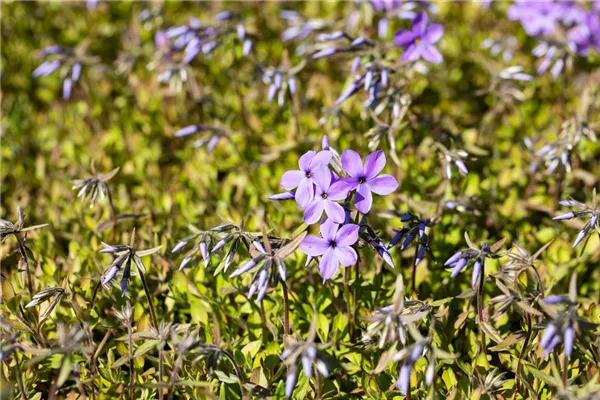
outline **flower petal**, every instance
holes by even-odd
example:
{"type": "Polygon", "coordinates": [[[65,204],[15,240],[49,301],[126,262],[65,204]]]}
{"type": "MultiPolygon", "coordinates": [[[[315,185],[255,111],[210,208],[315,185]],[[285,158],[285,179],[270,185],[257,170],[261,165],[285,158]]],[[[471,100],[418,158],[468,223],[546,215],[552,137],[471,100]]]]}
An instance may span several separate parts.
{"type": "Polygon", "coordinates": [[[443,61],[443,57],[439,51],[432,45],[431,45],[424,47],[422,53],[422,57],[427,61],[437,64],[442,62],[443,61]]]}
{"type": "Polygon", "coordinates": [[[335,223],[333,220],[328,218],[320,225],[320,232],[323,238],[328,242],[335,240],[337,231],[338,231],[339,225],[340,224],[335,223]]]}
{"type": "Polygon", "coordinates": [[[441,24],[433,24],[428,27],[428,28],[423,38],[430,44],[433,44],[437,42],[443,36],[444,30],[441,24]]]}
{"type": "Polygon", "coordinates": [[[347,196],[349,191],[353,189],[352,184],[344,180],[338,180],[329,187],[328,193],[328,199],[333,200],[344,200],[347,196]]]}
{"type": "Polygon", "coordinates": [[[297,170],[291,170],[286,172],[281,176],[280,186],[287,190],[291,190],[297,187],[300,183],[300,182],[304,177],[304,172],[297,170]]]}
{"type": "Polygon", "coordinates": [[[404,30],[400,30],[394,34],[394,41],[397,46],[402,47],[406,47],[413,43],[415,36],[411,31],[404,30]]]}
{"type": "Polygon", "coordinates": [[[359,184],[359,178],[357,177],[347,177],[345,178],[339,179],[344,182],[348,185],[348,191],[351,191],[357,188],[359,184]]]}
{"type": "Polygon", "coordinates": [[[372,153],[367,157],[364,167],[364,172],[365,176],[368,180],[375,177],[382,171],[386,164],[386,158],[384,152],[380,150],[372,153]]]}
{"type": "Polygon", "coordinates": [[[338,246],[334,249],[336,257],[341,264],[345,267],[355,265],[358,259],[356,251],[352,248],[348,246],[338,246]]]}
{"type": "Polygon", "coordinates": [[[349,175],[353,177],[357,177],[361,176],[363,172],[363,168],[362,161],[358,153],[350,149],[346,149],[343,153],[341,159],[342,161],[342,165],[344,169],[349,175]]]}
{"type": "Polygon", "coordinates": [[[405,50],[405,51],[402,55],[401,61],[416,61],[420,58],[422,53],[423,47],[422,45],[412,44],[405,50]]]}
{"type": "Polygon", "coordinates": [[[320,272],[324,279],[327,280],[334,276],[337,271],[339,264],[339,262],[336,256],[334,249],[330,248],[324,253],[319,265],[320,272]]]}
{"type": "Polygon", "coordinates": [[[403,364],[400,373],[399,378],[396,385],[402,395],[406,395],[409,389],[410,385],[411,366],[408,364],[403,364]]]}
{"type": "Polygon", "coordinates": [[[365,184],[359,184],[358,187],[357,192],[355,196],[355,205],[358,210],[359,211],[364,214],[368,213],[371,208],[372,204],[372,196],[371,192],[365,184]]]}
{"type": "Polygon", "coordinates": [[[310,164],[310,166],[311,170],[321,166],[325,166],[329,164],[332,158],[332,155],[330,151],[319,151],[312,160],[310,164]]]}
{"type": "Polygon", "coordinates": [[[398,187],[398,183],[395,178],[390,175],[382,175],[366,182],[368,189],[375,193],[379,195],[387,195],[395,191],[398,187]]]}
{"type": "Polygon", "coordinates": [[[314,197],[314,193],[315,191],[313,181],[307,178],[303,178],[300,183],[295,193],[295,197],[296,201],[300,207],[305,208],[313,201],[314,197]]]}
{"type": "Polygon", "coordinates": [[[412,31],[415,36],[421,36],[425,34],[428,22],[429,21],[428,16],[426,12],[420,11],[416,16],[414,20],[413,19],[412,31]]]}
{"type": "Polygon", "coordinates": [[[308,224],[313,224],[319,221],[321,217],[324,210],[324,205],[325,201],[319,197],[314,200],[306,207],[304,215],[304,222],[308,224]]]}
{"type": "Polygon", "coordinates": [[[312,171],[312,180],[317,186],[321,191],[317,190],[317,194],[324,193],[328,193],[328,190],[331,185],[332,179],[332,175],[330,170],[325,166],[321,165],[312,171]]]}
{"type": "Polygon", "coordinates": [[[310,166],[312,161],[316,154],[316,152],[312,150],[310,150],[300,157],[299,161],[299,165],[300,169],[301,170],[305,172],[310,170],[310,166]]]}
{"type": "Polygon", "coordinates": [[[319,237],[312,235],[306,236],[299,246],[302,251],[308,255],[312,257],[320,256],[326,252],[329,247],[329,242],[319,237]]]}
{"type": "Polygon", "coordinates": [[[350,246],[356,243],[358,239],[359,231],[360,228],[359,225],[353,224],[346,224],[339,229],[335,237],[336,242],[338,246],[350,246]]]}
{"type": "Polygon", "coordinates": [[[339,224],[344,223],[345,219],[345,213],[344,209],[341,205],[334,201],[329,201],[324,201],[324,206],[325,212],[330,219],[339,224]]]}
{"type": "Polygon", "coordinates": [[[564,345],[565,356],[570,357],[571,354],[574,346],[574,335],[575,337],[574,329],[572,326],[569,326],[565,329],[563,337],[564,345]]]}

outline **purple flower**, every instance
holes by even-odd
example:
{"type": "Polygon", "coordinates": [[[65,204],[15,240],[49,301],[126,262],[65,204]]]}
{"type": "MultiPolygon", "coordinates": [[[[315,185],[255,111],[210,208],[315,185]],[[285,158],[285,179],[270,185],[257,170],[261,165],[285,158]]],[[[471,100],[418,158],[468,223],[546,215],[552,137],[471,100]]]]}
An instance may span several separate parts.
{"type": "Polygon", "coordinates": [[[551,35],[554,31],[563,15],[563,9],[556,3],[545,1],[536,1],[524,0],[516,2],[508,8],[507,14],[510,20],[516,20],[520,21],[524,29],[529,36],[544,35],[551,35]]]}
{"type": "Polygon", "coordinates": [[[573,44],[578,54],[582,56],[587,56],[590,47],[595,47],[598,52],[600,52],[600,17],[597,13],[592,12],[584,16],[584,19],[580,23],[569,30],[567,34],[569,42],[573,44]]]}
{"type": "Polygon", "coordinates": [[[49,75],[55,71],[60,67],[61,63],[59,60],[46,60],[36,68],[32,74],[33,78],[41,77],[39,76],[45,77],[49,75]]]}
{"type": "Polygon", "coordinates": [[[401,7],[402,5],[402,1],[398,0],[371,0],[370,2],[373,8],[378,11],[393,11],[401,7]]]}
{"type": "Polygon", "coordinates": [[[559,344],[562,338],[564,348],[565,356],[570,357],[574,346],[575,334],[573,323],[570,321],[565,322],[567,325],[562,328],[558,326],[556,320],[547,326],[540,341],[540,346],[543,350],[542,359],[549,355],[552,350],[559,344]]]}
{"type": "Polygon", "coordinates": [[[345,199],[350,189],[350,184],[342,180],[333,181],[333,174],[328,170],[320,170],[314,175],[314,180],[316,184],[315,191],[315,197],[308,205],[305,210],[304,217],[304,221],[308,224],[312,224],[317,222],[321,218],[323,211],[336,223],[340,224],[345,222],[345,213],[344,209],[337,201],[345,199]]]}
{"type": "Polygon", "coordinates": [[[284,173],[280,182],[280,186],[288,191],[297,188],[295,194],[295,198],[300,207],[305,208],[314,199],[314,193],[315,175],[329,175],[330,171],[328,170],[327,165],[331,160],[332,154],[328,151],[322,151],[318,153],[311,150],[304,154],[299,160],[299,170],[291,170],[284,173]]]}
{"type": "Polygon", "coordinates": [[[359,226],[355,224],[346,224],[341,227],[330,218],[320,226],[320,231],[322,238],[315,236],[307,236],[300,245],[300,249],[308,255],[312,257],[322,256],[319,265],[320,272],[325,281],[334,276],[340,264],[346,267],[353,265],[357,262],[358,257],[356,252],[351,246],[358,241],[359,226]]]}
{"type": "Polygon", "coordinates": [[[342,166],[351,177],[343,179],[351,185],[349,190],[356,189],[355,204],[358,210],[364,214],[368,213],[371,208],[372,202],[372,192],[381,195],[386,195],[395,191],[398,187],[398,183],[394,177],[386,174],[377,176],[383,169],[386,164],[385,154],[380,150],[372,153],[368,156],[363,167],[362,160],[357,152],[347,149],[342,154],[342,166]]]}
{"type": "Polygon", "coordinates": [[[419,12],[413,21],[412,29],[410,31],[406,30],[401,30],[395,33],[394,40],[397,46],[405,48],[405,51],[402,56],[402,61],[416,61],[422,58],[428,61],[436,64],[442,62],[443,58],[441,54],[433,45],[442,37],[444,30],[442,26],[438,24],[433,24],[428,27],[428,15],[424,12],[419,12]]]}

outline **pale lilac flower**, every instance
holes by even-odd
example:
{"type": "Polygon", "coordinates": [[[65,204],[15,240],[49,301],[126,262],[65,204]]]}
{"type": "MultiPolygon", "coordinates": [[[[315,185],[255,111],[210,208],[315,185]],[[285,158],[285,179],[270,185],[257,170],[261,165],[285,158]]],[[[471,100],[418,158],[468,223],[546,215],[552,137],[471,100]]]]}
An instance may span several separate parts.
{"type": "Polygon", "coordinates": [[[468,244],[469,248],[456,253],[445,262],[444,267],[452,267],[451,278],[456,278],[468,264],[473,263],[472,278],[472,285],[474,289],[478,286],[479,279],[484,268],[485,259],[498,259],[501,255],[499,251],[505,242],[505,238],[499,241],[490,246],[485,245],[480,249],[474,246],[465,232],[465,238],[468,244]]]}
{"type": "Polygon", "coordinates": [[[575,208],[576,210],[559,215],[553,218],[555,220],[568,220],[581,217],[589,219],[588,220],[578,234],[572,248],[577,247],[585,238],[589,236],[595,231],[600,232],[600,210],[598,210],[598,201],[595,189],[594,189],[592,200],[592,206],[577,201],[573,199],[563,200],[558,203],[564,206],[575,208]]]}
{"type": "Polygon", "coordinates": [[[325,281],[333,277],[337,271],[340,263],[345,267],[353,265],[357,262],[358,257],[356,252],[351,246],[358,242],[359,226],[354,224],[347,224],[342,226],[329,219],[320,226],[320,232],[322,237],[312,236],[307,236],[300,245],[300,249],[308,255],[312,257],[322,256],[319,265],[320,272],[325,281]]]}
{"type": "Polygon", "coordinates": [[[507,13],[509,20],[516,20],[520,21],[524,29],[529,36],[544,35],[551,35],[558,26],[561,18],[562,10],[557,5],[557,3],[546,1],[536,1],[525,0],[518,1],[509,7],[507,13]]]}
{"type": "Polygon", "coordinates": [[[333,181],[333,175],[330,171],[326,170],[315,174],[314,180],[316,184],[314,198],[307,206],[305,210],[304,217],[305,223],[310,224],[316,223],[322,216],[323,211],[336,223],[340,224],[345,222],[345,213],[344,208],[336,201],[344,200],[350,189],[350,184],[342,180],[333,181]]]}
{"type": "Polygon", "coordinates": [[[419,12],[413,21],[412,29],[410,31],[406,30],[401,30],[395,33],[394,40],[397,46],[405,48],[405,51],[402,56],[402,61],[416,61],[422,58],[428,61],[436,64],[442,62],[443,58],[440,52],[433,46],[443,35],[444,30],[442,26],[438,24],[433,24],[428,27],[428,15],[424,12],[419,12]]]}
{"type": "Polygon", "coordinates": [[[363,167],[361,156],[353,150],[346,149],[342,155],[342,164],[345,170],[351,177],[343,179],[351,185],[349,190],[356,189],[355,200],[355,204],[358,210],[364,214],[368,213],[371,208],[372,202],[372,192],[381,195],[386,195],[395,191],[398,187],[398,183],[394,177],[386,174],[377,176],[385,168],[386,160],[385,154],[381,150],[371,153],[367,158],[363,167]]]}
{"type": "Polygon", "coordinates": [[[327,151],[316,152],[311,150],[304,154],[299,160],[299,170],[293,170],[285,172],[281,178],[280,186],[286,190],[290,190],[297,188],[295,194],[295,198],[300,207],[305,208],[314,199],[315,191],[314,184],[316,183],[315,175],[323,174],[321,175],[331,174],[327,166],[331,160],[331,153],[327,151]]]}

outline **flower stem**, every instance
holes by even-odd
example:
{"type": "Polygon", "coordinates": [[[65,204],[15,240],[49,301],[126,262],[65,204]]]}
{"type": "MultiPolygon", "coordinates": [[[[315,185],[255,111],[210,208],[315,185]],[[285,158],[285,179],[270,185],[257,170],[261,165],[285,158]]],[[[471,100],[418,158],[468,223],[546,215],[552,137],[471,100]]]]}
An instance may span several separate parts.
{"type": "Polygon", "coordinates": [[[16,366],[16,376],[19,388],[21,392],[21,396],[22,400],[28,400],[25,387],[22,378],[21,373],[20,362],[17,354],[15,354],[16,366]]]}
{"type": "Polygon", "coordinates": [[[163,389],[161,385],[162,385],[163,381],[163,350],[159,348],[159,375],[158,384],[159,382],[158,390],[159,400],[163,400],[163,389]]]}
{"type": "Polygon", "coordinates": [[[321,377],[319,371],[315,369],[315,388],[316,386],[315,400],[320,400],[322,397],[322,384],[321,377]]]}
{"type": "Polygon", "coordinates": [[[149,304],[149,308],[151,316],[152,323],[155,328],[158,329],[158,324],[156,315],[152,301],[152,297],[143,272],[142,271],[138,269],[140,276],[144,289],[149,304]]]}
{"type": "Polygon", "coordinates": [[[568,357],[565,353],[563,356],[563,360],[562,377],[563,383],[565,390],[568,388],[567,379],[568,381],[568,357]]]}
{"type": "Polygon", "coordinates": [[[415,293],[416,291],[416,276],[417,266],[416,262],[418,254],[419,247],[417,246],[415,246],[415,252],[413,261],[412,274],[412,292],[415,293]]]}
{"type": "Polygon", "coordinates": [[[179,352],[174,366],[172,370],[170,379],[169,383],[168,400],[173,400],[174,392],[174,385],[176,380],[178,376],[179,370],[183,361],[183,352],[179,352]]]}
{"type": "Polygon", "coordinates": [[[286,282],[282,282],[283,299],[284,303],[284,320],[283,324],[284,330],[284,335],[289,335],[290,326],[289,315],[289,298],[287,284],[286,282]]]}
{"type": "Polygon", "coordinates": [[[477,310],[481,336],[481,342],[483,354],[487,354],[487,349],[486,345],[485,334],[481,326],[483,323],[483,288],[485,273],[485,264],[486,263],[482,262],[481,270],[479,278],[479,283],[477,293],[477,310]]]}
{"type": "Polygon", "coordinates": [[[25,269],[26,273],[28,289],[31,299],[34,295],[32,278],[26,251],[25,250],[25,246],[22,238],[18,232],[15,235],[17,241],[19,252],[21,256],[21,259],[25,265],[25,269]]]}
{"type": "Polygon", "coordinates": [[[128,351],[129,361],[130,377],[129,392],[129,396],[130,400],[134,400],[134,388],[135,378],[133,353],[132,332],[132,323],[131,319],[127,319],[128,337],[128,351]]]}
{"type": "Polygon", "coordinates": [[[527,323],[527,336],[523,345],[519,358],[516,371],[517,377],[517,392],[519,391],[520,381],[519,383],[520,377],[520,373],[523,360],[527,351],[528,346],[532,336],[532,328],[531,317],[529,314],[525,314],[526,319],[527,323]]]}
{"type": "Polygon", "coordinates": [[[350,299],[349,280],[351,271],[348,267],[344,267],[344,299],[346,304],[346,308],[347,316],[349,323],[349,331],[351,340],[353,339],[354,327],[354,322],[352,318],[350,299]]]}

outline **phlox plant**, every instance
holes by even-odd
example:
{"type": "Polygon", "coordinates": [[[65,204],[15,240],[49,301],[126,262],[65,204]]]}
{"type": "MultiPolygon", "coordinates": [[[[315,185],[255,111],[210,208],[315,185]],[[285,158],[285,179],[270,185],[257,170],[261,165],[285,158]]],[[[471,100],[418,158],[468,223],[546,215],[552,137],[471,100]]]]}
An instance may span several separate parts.
{"type": "Polygon", "coordinates": [[[600,148],[596,133],[600,124],[600,2],[575,0],[450,2],[422,0],[363,0],[359,1],[253,2],[1,2],[2,144],[0,151],[0,399],[21,400],[56,399],[318,399],[595,399],[600,394],[600,211],[596,194],[600,183],[600,148]]]}

